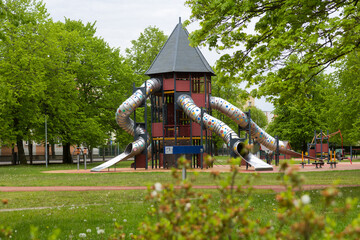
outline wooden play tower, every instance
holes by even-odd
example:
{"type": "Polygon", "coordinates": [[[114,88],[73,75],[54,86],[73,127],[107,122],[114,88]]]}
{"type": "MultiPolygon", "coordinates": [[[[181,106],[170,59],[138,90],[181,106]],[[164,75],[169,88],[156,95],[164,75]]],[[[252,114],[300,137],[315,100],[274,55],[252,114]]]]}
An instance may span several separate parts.
{"type": "MultiPolygon", "coordinates": [[[[164,148],[167,146],[204,146],[204,154],[211,154],[212,137],[210,132],[197,123],[193,122],[176,104],[176,99],[182,94],[186,93],[192,98],[198,107],[201,107],[204,112],[211,112],[209,101],[211,90],[211,76],[215,76],[214,72],[198,48],[191,47],[188,38],[188,31],[183,27],[180,19],[167,41],[146,73],[149,77],[159,79],[162,84],[162,90],[150,95],[151,109],[151,150],[152,154],[147,157],[146,152],[135,156],[135,167],[143,167],[148,168],[151,162],[151,168],[165,168],[177,166],[177,160],[181,154],[164,154],[164,148]]],[[[185,156],[192,161],[192,167],[203,167],[203,154],[189,154],[185,156]]]]}

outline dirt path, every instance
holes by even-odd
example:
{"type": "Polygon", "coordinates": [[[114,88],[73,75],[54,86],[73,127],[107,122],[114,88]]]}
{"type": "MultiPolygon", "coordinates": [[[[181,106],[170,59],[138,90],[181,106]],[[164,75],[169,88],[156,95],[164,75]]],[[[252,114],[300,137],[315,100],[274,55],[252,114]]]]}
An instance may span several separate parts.
{"type": "MultiPolygon", "coordinates": [[[[168,172],[171,170],[161,168],[153,169],[152,170],[150,166],[148,170],[143,168],[139,168],[135,170],[132,168],[112,168],[103,170],[100,172],[91,172],[90,169],[84,170],[85,169],[75,170],[77,169],[71,170],[62,170],[44,171],[44,173],[90,173],[95,174],[120,172],[135,172],[133,173],[140,172],[168,172]]],[[[352,170],[360,170],[360,162],[356,162],[352,164],[348,162],[337,163],[336,168],[330,168],[330,164],[326,164],[321,168],[317,168],[311,164],[306,165],[302,168],[300,163],[296,165],[297,171],[302,172],[326,171],[352,170]]],[[[189,172],[199,171],[200,172],[209,172],[213,171],[226,172],[230,172],[230,165],[214,165],[214,168],[202,169],[198,168],[192,169],[188,169],[189,172]]],[[[250,167],[247,171],[243,165],[238,172],[247,173],[255,173],[254,168],[250,167]]],[[[279,172],[279,166],[273,166],[274,170],[272,171],[261,171],[261,173],[275,173],[279,172]]]]}

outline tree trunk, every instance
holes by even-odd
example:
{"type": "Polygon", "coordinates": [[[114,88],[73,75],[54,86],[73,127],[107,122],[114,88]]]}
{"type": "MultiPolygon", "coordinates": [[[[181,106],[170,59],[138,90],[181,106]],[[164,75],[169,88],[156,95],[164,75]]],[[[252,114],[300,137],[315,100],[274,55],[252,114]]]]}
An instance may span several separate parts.
{"type": "Polygon", "coordinates": [[[28,149],[29,153],[30,163],[32,166],[33,162],[33,146],[32,141],[29,140],[28,149]]]}
{"type": "Polygon", "coordinates": [[[307,142],[305,141],[303,141],[302,146],[302,150],[304,153],[307,152],[307,142]]]}
{"type": "Polygon", "coordinates": [[[19,162],[21,164],[27,164],[26,158],[24,150],[23,141],[19,136],[17,139],[18,156],[19,162]]]}
{"type": "Polygon", "coordinates": [[[15,165],[17,164],[17,153],[16,153],[14,148],[14,144],[12,144],[12,164],[15,165]]]}
{"type": "Polygon", "coordinates": [[[93,148],[90,146],[88,150],[89,150],[89,153],[90,163],[93,163],[93,148]]]}
{"type": "Polygon", "coordinates": [[[71,157],[70,147],[71,147],[70,143],[65,143],[67,144],[63,144],[63,163],[73,163],[72,156],[71,157]]]}
{"type": "Polygon", "coordinates": [[[214,144],[214,156],[218,156],[220,154],[218,152],[218,148],[216,144],[214,144]]]}
{"type": "Polygon", "coordinates": [[[52,160],[55,160],[56,159],[55,150],[55,144],[53,143],[49,146],[51,146],[51,152],[52,160]]]}
{"type": "Polygon", "coordinates": [[[103,161],[105,161],[105,146],[103,146],[103,161]]]}

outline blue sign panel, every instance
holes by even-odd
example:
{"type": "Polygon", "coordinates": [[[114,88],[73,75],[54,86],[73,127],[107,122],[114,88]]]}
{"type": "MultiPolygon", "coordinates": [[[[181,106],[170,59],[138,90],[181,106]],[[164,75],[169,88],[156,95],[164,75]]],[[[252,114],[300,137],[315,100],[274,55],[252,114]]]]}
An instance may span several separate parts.
{"type": "Polygon", "coordinates": [[[202,153],[204,152],[203,147],[204,146],[165,146],[164,150],[164,154],[197,154],[202,153]]]}

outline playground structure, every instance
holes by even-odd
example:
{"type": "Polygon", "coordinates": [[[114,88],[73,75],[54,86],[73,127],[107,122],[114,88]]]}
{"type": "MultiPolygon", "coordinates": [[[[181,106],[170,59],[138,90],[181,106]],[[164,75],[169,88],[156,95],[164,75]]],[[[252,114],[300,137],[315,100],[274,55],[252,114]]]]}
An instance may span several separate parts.
{"type": "MultiPolygon", "coordinates": [[[[329,134],[328,129],[326,135],[321,129],[318,135],[315,129],[314,133],[314,137],[312,140],[312,142],[307,144],[308,151],[307,149],[309,159],[307,163],[310,163],[310,158],[315,159],[315,163],[316,167],[317,169],[319,164],[320,168],[327,160],[327,164],[330,164],[331,168],[335,167],[336,169],[337,160],[340,161],[345,159],[349,159],[352,165],[352,155],[353,151],[351,146],[350,149],[350,153],[351,157],[349,158],[345,157],[345,153],[343,143],[343,138],[340,130],[329,134]],[[330,138],[338,134],[339,134],[341,138],[341,149],[337,149],[333,146],[330,145],[330,138]]],[[[302,165],[304,166],[304,161],[302,161],[302,165]]]]}
{"type": "Polygon", "coordinates": [[[336,159],[340,161],[344,159],[345,159],[344,152],[343,142],[343,138],[340,130],[337,131],[329,134],[329,130],[326,134],[321,130],[317,135],[316,129],[314,132],[314,136],[312,140],[312,142],[307,144],[308,152],[309,157],[317,158],[324,161],[325,160],[330,161],[331,155],[330,157],[330,152],[335,151],[335,149],[331,149],[330,142],[330,138],[338,134],[340,134],[341,140],[341,151],[336,151],[336,159]]]}
{"type": "Polygon", "coordinates": [[[201,53],[199,49],[190,47],[187,30],[182,27],[180,20],[169,38],[146,73],[151,78],[138,88],[134,86],[133,93],[126,101],[121,104],[116,113],[116,120],[119,126],[134,137],[134,141],[127,146],[122,154],[90,170],[93,171],[100,171],[113,165],[120,161],[134,157],[134,168],[148,168],[151,161],[151,168],[165,168],[177,166],[177,158],[182,154],[186,154],[187,159],[191,158],[191,166],[195,168],[201,168],[205,167],[203,159],[204,155],[212,155],[212,132],[220,136],[232,151],[234,155],[240,157],[257,170],[273,170],[272,166],[266,163],[247,151],[243,151],[244,145],[243,140],[225,123],[211,116],[212,111],[216,110],[232,119],[240,128],[245,130],[253,139],[270,149],[275,151],[278,147],[279,153],[300,157],[302,155],[287,149],[282,141],[278,141],[263,130],[236,106],[221,98],[211,96],[211,76],[215,75],[213,71],[201,53]],[[136,108],[144,107],[144,116],[145,122],[136,122],[136,108]],[[147,120],[148,108],[147,99],[150,99],[151,107],[151,136],[149,133],[147,120]],[[133,113],[133,120],[129,117],[133,113]]]}
{"type": "Polygon", "coordinates": [[[76,156],[77,162],[77,170],[79,170],[80,164],[80,160],[81,156],[83,156],[84,168],[86,171],[87,167],[87,157],[88,151],[87,147],[83,147],[77,146],[74,150],[72,154],[74,156],[76,156]]]}

